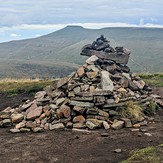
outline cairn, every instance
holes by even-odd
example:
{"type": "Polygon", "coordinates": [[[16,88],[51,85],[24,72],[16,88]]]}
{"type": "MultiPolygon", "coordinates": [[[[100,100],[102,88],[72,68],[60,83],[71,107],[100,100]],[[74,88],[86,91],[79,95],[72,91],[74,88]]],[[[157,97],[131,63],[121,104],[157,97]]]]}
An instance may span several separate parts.
{"type": "Polygon", "coordinates": [[[45,87],[44,90],[36,93],[33,101],[28,100],[20,105],[19,107],[13,108],[9,107],[0,112],[0,127],[14,126],[14,128],[9,130],[14,133],[21,132],[28,132],[30,131],[37,132],[45,130],[51,130],[68,128],[87,129],[94,129],[103,128],[107,130],[111,128],[114,129],[119,129],[125,127],[132,127],[136,126],[147,125],[150,119],[147,115],[150,111],[151,107],[150,106],[155,103],[153,98],[151,95],[151,88],[139,77],[131,73],[129,67],[126,66],[130,53],[128,49],[121,47],[112,48],[109,43],[102,35],[101,37],[91,44],[84,46],[82,49],[81,55],[91,56],[86,61],[84,65],[80,67],[77,71],[66,77],[54,80],[52,85],[45,87]]]}

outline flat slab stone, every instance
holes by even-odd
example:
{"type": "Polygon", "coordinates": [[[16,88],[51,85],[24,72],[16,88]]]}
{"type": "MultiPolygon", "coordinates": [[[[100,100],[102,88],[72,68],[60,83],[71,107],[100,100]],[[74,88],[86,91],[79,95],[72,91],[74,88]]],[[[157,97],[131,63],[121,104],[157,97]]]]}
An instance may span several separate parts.
{"type": "Polygon", "coordinates": [[[49,128],[51,130],[64,129],[64,127],[63,123],[56,123],[58,124],[51,125],[50,123],[49,128]]]}
{"type": "Polygon", "coordinates": [[[101,81],[102,89],[104,90],[113,91],[114,89],[113,82],[110,78],[110,73],[107,71],[101,71],[101,81]]]}
{"type": "Polygon", "coordinates": [[[100,96],[103,95],[103,96],[107,95],[105,96],[110,95],[112,95],[112,92],[108,90],[104,90],[102,91],[88,92],[81,92],[76,95],[81,96],[88,96],[86,97],[94,96],[98,96],[96,95],[100,96]]]}
{"type": "Polygon", "coordinates": [[[122,103],[117,103],[107,104],[103,105],[103,108],[106,108],[104,109],[108,108],[117,107],[126,105],[125,104],[125,102],[120,102],[122,103]]]}
{"type": "Polygon", "coordinates": [[[114,122],[111,126],[112,128],[117,130],[118,129],[119,129],[123,128],[124,124],[124,121],[116,121],[118,122],[114,122]]]}
{"type": "Polygon", "coordinates": [[[40,116],[42,112],[42,106],[38,106],[40,107],[36,107],[35,109],[29,111],[29,113],[28,113],[26,118],[30,120],[34,119],[40,116]]]}
{"type": "Polygon", "coordinates": [[[34,98],[38,98],[36,99],[41,98],[42,98],[46,95],[46,91],[40,91],[36,93],[34,98]]]}
{"type": "Polygon", "coordinates": [[[85,97],[81,97],[75,96],[77,97],[72,97],[71,100],[80,101],[93,101],[93,96],[88,97],[84,96],[85,97]]]}
{"type": "Polygon", "coordinates": [[[72,101],[70,101],[70,105],[76,106],[87,107],[93,107],[94,105],[94,103],[86,102],[72,101]]]}
{"type": "Polygon", "coordinates": [[[100,59],[95,55],[92,55],[91,57],[86,60],[87,65],[88,64],[93,64],[96,60],[100,59]]]}

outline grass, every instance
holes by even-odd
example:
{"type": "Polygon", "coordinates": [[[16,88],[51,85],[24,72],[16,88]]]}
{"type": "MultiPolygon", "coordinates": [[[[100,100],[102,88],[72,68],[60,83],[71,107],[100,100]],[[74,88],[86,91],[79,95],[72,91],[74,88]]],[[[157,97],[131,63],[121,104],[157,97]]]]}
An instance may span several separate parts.
{"type": "Polygon", "coordinates": [[[139,118],[142,113],[142,109],[137,103],[132,101],[127,101],[129,102],[126,102],[125,106],[118,109],[120,113],[120,115],[124,118],[130,118],[135,120],[139,119],[139,118]]]}
{"type": "Polygon", "coordinates": [[[159,74],[155,73],[157,74],[143,73],[145,74],[138,74],[143,80],[151,86],[154,86],[163,87],[163,73],[157,73],[159,74]]]}
{"type": "Polygon", "coordinates": [[[132,156],[128,158],[128,159],[121,162],[122,163],[162,163],[163,157],[163,144],[160,145],[155,147],[153,146],[141,149],[137,151],[133,152],[132,156]]]}
{"type": "Polygon", "coordinates": [[[48,85],[49,85],[53,82],[50,80],[45,80],[33,79],[35,80],[29,79],[2,79],[4,80],[0,80],[0,93],[6,93],[10,95],[11,96],[13,96],[23,92],[30,93],[34,93],[41,90],[48,85]]]}

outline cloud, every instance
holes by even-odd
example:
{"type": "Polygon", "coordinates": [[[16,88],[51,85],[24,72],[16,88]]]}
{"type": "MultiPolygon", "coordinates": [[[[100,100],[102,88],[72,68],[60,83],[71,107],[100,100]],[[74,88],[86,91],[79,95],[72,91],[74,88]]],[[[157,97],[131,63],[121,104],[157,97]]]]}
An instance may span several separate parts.
{"type": "Polygon", "coordinates": [[[139,24],[140,26],[144,25],[144,18],[141,18],[139,24]]]}
{"type": "Polygon", "coordinates": [[[14,33],[10,34],[10,37],[20,37],[22,35],[19,34],[14,33]]]}
{"type": "MultiPolygon", "coordinates": [[[[0,33],[3,33],[13,31],[36,31],[38,34],[38,30],[41,31],[49,31],[53,32],[57,30],[61,29],[67,26],[68,25],[75,25],[85,27],[83,28],[98,29],[108,27],[144,27],[163,28],[163,25],[148,23],[144,23],[144,19],[142,18],[141,17],[140,22],[137,26],[137,24],[132,24],[120,22],[114,23],[77,23],[59,24],[24,24],[15,26],[7,27],[0,27],[0,33]]],[[[12,37],[20,36],[20,34],[12,33],[12,37]]],[[[41,35],[40,33],[39,35],[41,35]]]]}
{"type": "Polygon", "coordinates": [[[117,23],[118,22],[129,23],[127,24],[139,23],[140,18],[148,19],[150,24],[154,20],[149,18],[153,17],[158,22],[156,23],[163,24],[163,19],[162,21],[163,14],[162,10],[163,2],[162,0],[157,0],[157,2],[154,0],[121,0],[123,1],[115,0],[89,0],[91,1],[85,0],[73,0],[69,1],[65,0],[38,0],[40,1],[32,0],[23,0],[25,1],[19,0],[8,0],[1,3],[0,10],[0,18],[1,16],[0,26],[9,26],[25,24],[56,24],[79,23],[87,23],[92,22],[90,23],[97,22],[95,23],[113,22],[117,23]]]}

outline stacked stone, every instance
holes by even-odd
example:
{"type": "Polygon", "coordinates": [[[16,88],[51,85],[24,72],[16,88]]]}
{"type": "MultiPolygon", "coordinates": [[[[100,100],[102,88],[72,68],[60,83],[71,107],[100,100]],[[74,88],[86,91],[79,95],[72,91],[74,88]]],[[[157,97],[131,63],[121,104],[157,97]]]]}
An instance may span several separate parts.
{"type": "Polygon", "coordinates": [[[8,107],[0,113],[0,126],[5,127],[13,125],[14,129],[9,130],[14,133],[19,132],[28,132],[30,131],[37,132],[45,130],[64,129],[64,128],[93,129],[102,128],[107,129],[111,128],[115,129],[119,129],[123,127],[132,127],[136,126],[147,125],[147,121],[148,117],[142,112],[139,113],[136,118],[130,117],[131,116],[126,117],[122,115],[120,110],[126,107],[126,102],[131,101],[139,103],[145,108],[147,107],[147,102],[153,99],[150,95],[150,90],[143,80],[142,80],[137,76],[131,73],[128,67],[123,65],[117,64],[115,62],[102,60],[95,56],[92,56],[87,59],[85,64],[79,68],[76,72],[67,77],[55,80],[52,85],[48,86],[42,91],[37,92],[33,101],[28,100],[18,107],[14,108],[8,107]]]}

